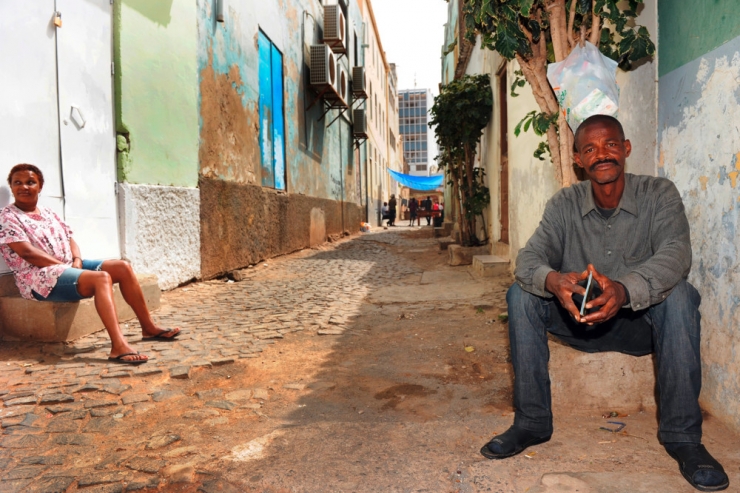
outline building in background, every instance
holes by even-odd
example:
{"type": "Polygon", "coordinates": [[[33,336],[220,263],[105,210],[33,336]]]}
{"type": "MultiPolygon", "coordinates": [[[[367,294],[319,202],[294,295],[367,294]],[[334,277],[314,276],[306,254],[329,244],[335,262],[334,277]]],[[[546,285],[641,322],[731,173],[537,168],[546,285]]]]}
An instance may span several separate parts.
{"type": "Polygon", "coordinates": [[[409,174],[416,176],[428,176],[434,173],[433,167],[436,148],[433,131],[428,127],[429,111],[434,102],[429,89],[399,90],[399,127],[403,140],[403,146],[404,156],[409,165],[409,174]]]}

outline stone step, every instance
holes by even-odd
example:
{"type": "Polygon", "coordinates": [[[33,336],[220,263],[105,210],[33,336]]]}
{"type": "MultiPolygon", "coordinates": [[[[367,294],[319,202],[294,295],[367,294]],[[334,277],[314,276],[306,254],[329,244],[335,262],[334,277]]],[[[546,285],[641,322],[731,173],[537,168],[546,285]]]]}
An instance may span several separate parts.
{"type": "MultiPolygon", "coordinates": [[[[71,341],[103,329],[104,327],[98,315],[92,298],[69,303],[42,302],[21,298],[11,275],[0,276],[0,337],[5,340],[30,340],[44,342],[64,342],[71,341]]],[[[157,277],[153,275],[137,275],[149,310],[159,309],[161,292],[158,285],[157,277]]],[[[119,322],[135,318],[134,312],[124,300],[117,285],[114,286],[114,296],[119,322]]]]}
{"type": "Polygon", "coordinates": [[[472,261],[472,269],[476,276],[481,277],[492,277],[509,274],[509,269],[510,263],[508,259],[493,255],[474,255],[472,261]]]}
{"type": "Polygon", "coordinates": [[[449,258],[449,265],[453,266],[468,265],[472,264],[474,256],[483,256],[490,253],[490,246],[486,245],[474,247],[465,247],[458,244],[448,246],[449,258]]]}

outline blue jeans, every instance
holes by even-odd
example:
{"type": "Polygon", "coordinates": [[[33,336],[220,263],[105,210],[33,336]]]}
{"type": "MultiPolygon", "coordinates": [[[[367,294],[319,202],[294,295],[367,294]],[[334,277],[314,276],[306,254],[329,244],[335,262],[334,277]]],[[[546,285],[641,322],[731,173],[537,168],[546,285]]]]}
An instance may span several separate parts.
{"type": "Polygon", "coordinates": [[[34,291],[31,292],[35,299],[39,301],[62,302],[71,302],[78,301],[85,298],[79,294],[77,287],[78,279],[84,270],[96,271],[100,271],[102,266],[103,260],[82,260],[82,269],[78,269],[71,267],[65,269],[58,279],[54,287],[46,298],[34,291]]]}
{"type": "Polygon", "coordinates": [[[511,355],[515,376],[514,391],[515,425],[545,435],[553,432],[551,404],[550,381],[548,370],[549,354],[547,331],[578,349],[591,352],[604,351],[617,351],[638,355],[654,351],[656,356],[660,422],[658,437],[663,442],[684,442],[701,443],[702,414],[698,402],[701,386],[700,334],[699,292],[683,279],[663,302],[642,311],[620,310],[613,320],[589,329],[573,320],[556,298],[547,299],[528,293],[515,283],[507,293],[511,355]]]}

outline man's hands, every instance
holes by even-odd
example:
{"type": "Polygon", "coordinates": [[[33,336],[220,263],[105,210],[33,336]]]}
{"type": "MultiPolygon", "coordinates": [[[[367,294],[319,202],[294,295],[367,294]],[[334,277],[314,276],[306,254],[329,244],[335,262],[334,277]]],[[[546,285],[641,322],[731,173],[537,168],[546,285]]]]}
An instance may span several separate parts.
{"type": "Polygon", "coordinates": [[[579,274],[574,272],[561,274],[557,272],[552,272],[546,277],[545,289],[557,297],[563,307],[579,322],[591,325],[609,320],[614,317],[620,308],[626,303],[627,295],[623,285],[599,273],[592,264],[589,264],[587,270],[579,274]],[[576,283],[587,279],[589,271],[593,273],[593,278],[598,284],[602,291],[602,295],[586,303],[586,309],[601,306],[598,311],[581,316],[579,309],[572,300],[572,293],[585,294],[585,288],[576,283]]]}

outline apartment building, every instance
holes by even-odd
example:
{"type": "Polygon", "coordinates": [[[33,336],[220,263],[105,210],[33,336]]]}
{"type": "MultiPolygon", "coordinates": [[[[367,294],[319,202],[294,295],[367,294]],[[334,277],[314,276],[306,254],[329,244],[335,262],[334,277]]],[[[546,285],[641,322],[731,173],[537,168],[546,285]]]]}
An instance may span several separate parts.
{"type": "Polygon", "coordinates": [[[404,156],[409,165],[409,174],[416,176],[428,176],[432,173],[433,159],[436,154],[436,146],[432,130],[428,127],[429,111],[433,103],[433,98],[429,89],[399,90],[399,127],[403,142],[403,148],[404,156]]]}

